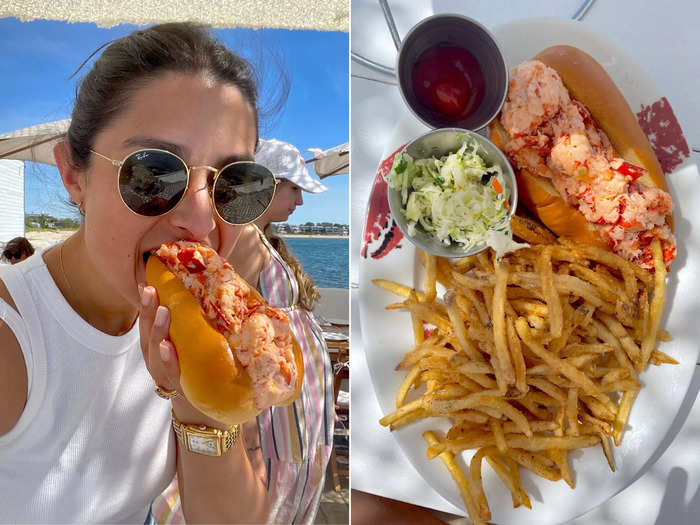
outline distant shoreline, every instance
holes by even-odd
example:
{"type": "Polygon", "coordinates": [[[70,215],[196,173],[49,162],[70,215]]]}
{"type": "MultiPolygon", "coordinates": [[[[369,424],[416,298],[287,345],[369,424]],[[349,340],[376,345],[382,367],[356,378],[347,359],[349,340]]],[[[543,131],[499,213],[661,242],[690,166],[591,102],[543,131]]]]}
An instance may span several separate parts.
{"type": "Polygon", "coordinates": [[[349,236],[345,235],[337,235],[331,234],[327,235],[323,234],[288,234],[277,234],[280,236],[286,238],[322,238],[345,239],[349,239],[349,236]]]}
{"type": "MultiPolygon", "coordinates": [[[[47,247],[56,243],[64,240],[77,230],[55,230],[47,229],[43,230],[27,229],[25,235],[36,247],[47,247]]],[[[322,234],[286,234],[278,234],[284,238],[306,238],[321,239],[325,238],[332,239],[349,239],[348,235],[322,234]]]]}

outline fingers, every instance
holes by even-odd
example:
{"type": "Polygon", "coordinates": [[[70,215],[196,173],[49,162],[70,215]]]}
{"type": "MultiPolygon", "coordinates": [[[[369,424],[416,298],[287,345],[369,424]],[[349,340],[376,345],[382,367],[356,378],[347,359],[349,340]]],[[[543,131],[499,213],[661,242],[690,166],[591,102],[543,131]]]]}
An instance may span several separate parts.
{"type": "Polygon", "coordinates": [[[144,360],[151,375],[157,384],[166,389],[179,389],[179,369],[176,351],[174,345],[168,339],[170,318],[168,309],[164,306],[160,306],[155,287],[139,284],[139,288],[141,299],[139,321],[139,327],[141,344],[144,360]]]}
{"type": "Polygon", "coordinates": [[[174,389],[181,390],[179,382],[179,364],[176,351],[171,341],[163,340],[159,343],[158,350],[159,366],[163,374],[163,386],[169,389],[174,390],[174,389]]]}
{"type": "Polygon", "coordinates": [[[157,307],[157,294],[154,287],[139,283],[140,302],[139,321],[139,328],[142,351],[147,363],[148,349],[146,345],[150,338],[151,327],[153,326],[157,307]]]}

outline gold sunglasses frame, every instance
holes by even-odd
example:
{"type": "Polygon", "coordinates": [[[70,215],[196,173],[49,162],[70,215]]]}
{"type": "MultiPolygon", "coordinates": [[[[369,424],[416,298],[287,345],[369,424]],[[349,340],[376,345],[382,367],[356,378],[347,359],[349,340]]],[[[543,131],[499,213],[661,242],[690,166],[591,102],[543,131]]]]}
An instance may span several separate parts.
{"type": "Polygon", "coordinates": [[[230,163],[220,168],[216,168],[208,165],[194,166],[190,166],[181,158],[177,155],[167,150],[156,148],[143,148],[132,152],[127,155],[120,161],[109,157],[91,149],[89,151],[101,158],[110,162],[113,166],[118,167],[117,178],[117,189],[123,203],[128,210],[139,217],[160,217],[171,212],[179,206],[184,198],[189,187],[190,177],[190,171],[197,169],[206,169],[207,171],[214,172],[214,178],[209,193],[213,209],[219,219],[229,225],[238,226],[249,224],[261,217],[269,208],[275,196],[277,187],[280,182],[271,171],[265,166],[259,163],[252,161],[238,161],[230,163]],[[125,202],[119,187],[119,181],[122,168],[128,158],[140,152],[150,152],[152,151],[160,152],[168,154],[176,158],[185,166],[187,173],[186,187],[177,203],[171,208],[163,213],[156,215],[143,215],[136,212],[125,202]],[[263,167],[269,172],[273,179],[273,193],[270,201],[262,212],[256,217],[245,223],[234,223],[229,221],[222,217],[218,211],[214,197],[214,190],[217,181],[221,173],[228,168],[235,165],[244,164],[253,164],[263,167]]]}

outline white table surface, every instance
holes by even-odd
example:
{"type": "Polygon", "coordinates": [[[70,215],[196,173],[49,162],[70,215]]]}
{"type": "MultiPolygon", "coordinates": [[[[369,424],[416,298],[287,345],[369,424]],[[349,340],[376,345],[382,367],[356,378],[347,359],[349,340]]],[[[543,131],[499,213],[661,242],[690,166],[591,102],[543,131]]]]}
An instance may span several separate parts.
{"type": "MultiPolygon", "coordinates": [[[[697,28],[700,17],[700,3],[689,0],[674,2],[638,2],[631,0],[597,0],[580,22],[606,35],[647,68],[659,90],[669,101],[692,149],[700,151],[700,32],[697,28]]],[[[655,524],[687,525],[700,523],[700,404],[696,400],[700,385],[700,364],[697,368],[688,394],[665,443],[669,446],[639,480],[607,502],[570,523],[580,525],[593,523],[602,525],[655,524]]],[[[452,513],[459,512],[425,483],[405,457],[388,431],[376,423],[382,415],[372,386],[363,350],[357,290],[351,292],[351,390],[352,394],[351,471],[351,488],[452,513]]],[[[392,82],[392,78],[352,61],[351,93],[351,158],[352,174],[351,219],[351,283],[358,283],[359,256],[366,204],[376,169],[395,125],[405,110],[396,86],[361,78],[366,77],[392,82]]],[[[550,7],[553,3],[539,0],[509,1],[469,0],[469,13],[463,11],[464,2],[449,0],[429,2],[389,1],[400,36],[419,20],[435,12],[452,11],[461,12],[479,20],[489,27],[512,20],[529,16],[570,16],[581,3],[577,0],[561,0],[553,12],[550,7]]],[[[351,49],[373,60],[394,67],[395,49],[376,0],[352,0],[351,49]]],[[[700,164],[700,153],[692,152],[695,162],[700,164]]]]}

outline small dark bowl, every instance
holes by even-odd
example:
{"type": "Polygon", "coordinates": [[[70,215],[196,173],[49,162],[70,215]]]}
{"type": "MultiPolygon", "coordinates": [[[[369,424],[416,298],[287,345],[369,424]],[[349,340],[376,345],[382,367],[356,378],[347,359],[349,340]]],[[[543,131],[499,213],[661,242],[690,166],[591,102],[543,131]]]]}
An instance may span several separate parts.
{"type": "Polygon", "coordinates": [[[477,131],[483,128],[499,113],[506,97],[508,85],[508,69],[502,51],[494,36],[481,24],[470,18],[454,14],[439,14],[427,18],[415,25],[407,34],[403,41],[397,57],[396,71],[398,84],[404,101],[417,118],[431,128],[453,127],[477,131]],[[465,49],[473,55],[479,64],[484,80],[484,98],[476,111],[462,120],[457,120],[433,111],[421,103],[414,92],[412,84],[412,72],[417,61],[426,50],[438,44],[447,44],[465,49]]]}

